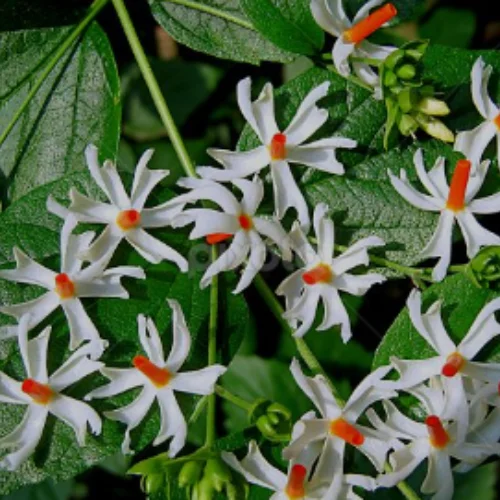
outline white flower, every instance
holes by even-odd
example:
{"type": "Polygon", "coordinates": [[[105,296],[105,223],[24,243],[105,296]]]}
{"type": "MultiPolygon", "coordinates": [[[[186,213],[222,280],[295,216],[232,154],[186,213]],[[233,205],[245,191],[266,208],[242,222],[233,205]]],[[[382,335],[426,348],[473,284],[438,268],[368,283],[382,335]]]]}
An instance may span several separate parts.
{"type": "MultiPolygon", "coordinates": [[[[61,269],[59,274],[37,263],[18,248],[13,249],[17,267],[12,270],[0,270],[0,278],[16,282],[37,285],[49,291],[33,300],[24,303],[0,306],[0,312],[19,319],[26,314],[30,316],[28,328],[33,329],[58,307],[62,308],[69,324],[70,336],[70,350],[75,350],[84,340],[89,340],[92,359],[99,358],[109,343],[101,338],[98,331],[86,312],[80,299],[104,297],[128,299],[129,294],[120,283],[123,276],[145,279],[143,269],[125,266],[104,270],[105,261],[97,262],[82,269],[83,262],[77,256],[88,248],[95,234],[90,231],[79,235],[71,234],[77,222],[69,215],[62,228],[60,237],[61,269]]],[[[17,326],[5,326],[0,329],[1,338],[16,336],[17,326]]]]}
{"type": "Polygon", "coordinates": [[[206,236],[209,243],[216,243],[234,237],[229,247],[206,271],[200,282],[201,288],[209,285],[213,276],[223,271],[233,269],[242,264],[249,254],[249,259],[234,293],[239,293],[247,287],[264,264],[266,256],[266,248],[262,236],[270,239],[280,249],[285,260],[292,258],[288,236],[279,221],[263,219],[255,214],[263,198],[264,192],[262,181],[256,176],[253,181],[245,180],[234,180],[233,184],[243,193],[240,203],[228,188],[213,181],[192,178],[181,180],[179,184],[193,191],[173,199],[171,203],[192,202],[200,200],[208,200],[214,202],[221,208],[222,212],[207,208],[196,208],[185,210],[175,218],[172,224],[176,227],[194,222],[195,226],[190,235],[190,240],[206,236]]]}
{"type": "Polygon", "coordinates": [[[377,479],[378,485],[386,487],[392,487],[409,476],[416,467],[424,460],[428,459],[428,468],[426,477],[421,487],[422,494],[435,494],[432,500],[452,500],[454,485],[450,461],[451,457],[469,462],[481,460],[498,452],[498,445],[494,443],[477,444],[465,442],[458,436],[456,423],[450,420],[446,407],[447,401],[438,383],[437,387],[428,387],[424,385],[407,391],[420,400],[427,414],[424,423],[413,421],[400,412],[393,403],[384,400],[383,404],[388,419],[384,422],[370,409],[367,414],[371,422],[375,427],[393,438],[409,441],[407,445],[398,447],[388,458],[394,472],[382,475],[377,479]]]}
{"type": "Polygon", "coordinates": [[[500,155],[500,109],[490,98],[488,92],[488,85],[492,70],[491,66],[486,67],[481,57],[476,60],[471,72],[471,89],[473,101],[479,114],[486,120],[472,130],[460,132],[457,136],[455,144],[455,150],[462,152],[467,158],[476,163],[480,161],[486,148],[493,138],[496,136],[497,140],[497,154],[500,155]]]}
{"type": "Polygon", "coordinates": [[[160,408],[161,418],[161,428],[152,445],[156,446],[171,438],[168,455],[173,458],[186,443],[187,425],[173,391],[178,391],[191,394],[207,395],[213,392],[216,381],[227,369],[220,365],[214,365],[195,371],[179,373],[179,370],[184,363],[189,353],[191,345],[191,336],[187,328],[181,308],[176,300],[167,300],[173,312],[173,339],[171,351],[165,360],[161,340],[156,327],[152,320],[141,315],[137,318],[140,342],[147,356],[139,355],[134,357],[132,361],[134,368],[102,368],[101,373],[110,379],[110,383],[96,389],[87,395],[85,399],[104,398],[116,395],[137,387],[142,387],[140,394],[133,402],[124,407],[104,413],[107,418],[125,423],[127,427],[121,451],[126,454],[133,452],[130,448],[130,432],[140,424],[156,399],[160,408]]]}
{"type": "MultiPolygon", "coordinates": [[[[325,500],[324,495],[331,480],[331,473],[321,478],[316,471],[311,475],[311,471],[320,451],[320,447],[315,443],[305,448],[298,457],[290,462],[287,474],[271,465],[262,455],[255,441],[250,441],[248,453],[240,463],[233,453],[222,452],[222,457],[227,464],[244,476],[247,481],[275,492],[269,500],[325,500]]],[[[376,485],[374,480],[366,476],[355,474],[348,474],[343,477],[343,481],[339,495],[334,500],[352,500],[360,498],[353,491],[353,486],[358,486],[368,490],[374,490],[376,485]]]]}
{"type": "Polygon", "coordinates": [[[370,287],[385,280],[382,275],[373,273],[358,275],[347,273],[351,269],[361,265],[368,265],[369,259],[367,251],[368,247],[385,245],[380,238],[373,236],[360,240],[347,249],[342,255],[333,259],[334,243],[334,225],[332,220],[326,217],[327,209],[326,204],[317,204],[314,213],[314,228],[317,240],[317,252],[312,248],[301,228],[296,225],[290,235],[292,239],[292,246],[306,266],[296,271],[282,282],[276,291],[280,295],[286,295],[286,310],[284,317],[289,320],[292,327],[296,327],[297,319],[302,323],[296,330],[294,336],[303,336],[313,324],[320,299],[324,302],[324,319],[317,329],[324,330],[336,325],[341,325],[341,337],[346,343],[352,335],[348,314],[339,296],[339,291],[359,296],[364,295],[370,287]]]}
{"type": "Polygon", "coordinates": [[[274,112],[273,86],[266,83],[257,101],[251,102],[251,79],[247,78],[239,82],[237,89],[238,104],[245,118],[259,138],[261,145],[252,151],[236,152],[209,148],[208,153],[224,166],[226,170],[217,169],[209,167],[198,167],[197,172],[203,177],[224,181],[250,176],[269,165],[274,188],[275,208],[279,220],[291,206],[295,208],[302,226],[307,229],[310,223],[307,205],[290,169],[290,163],[296,163],[334,174],[344,174],[343,165],[336,159],[335,149],[339,147],[352,148],[356,147],[356,141],[341,137],[333,137],[303,144],[313,134],[328,120],[328,113],[326,109],[318,109],[316,102],[326,96],[330,83],[325,82],[314,89],[305,97],[288,127],[282,132],[278,129],[274,112]]]}
{"type": "Polygon", "coordinates": [[[441,316],[441,302],[437,301],[429,307],[426,313],[422,314],[421,292],[413,289],[407,301],[410,319],[418,332],[436,352],[436,356],[421,360],[401,360],[395,357],[391,357],[391,363],[400,374],[400,378],[394,381],[385,381],[379,382],[379,386],[395,389],[407,389],[415,386],[438,375],[445,390],[447,417],[458,421],[458,431],[463,435],[469,427],[469,414],[464,379],[468,378],[485,382],[498,382],[500,378],[500,364],[475,362],[471,361],[484,346],[500,333],[500,324],[496,321],[494,313],[500,309],[500,298],[495,299],[488,303],[479,313],[467,334],[458,345],[451,340],[443,324],[441,316]]]}
{"type": "Polygon", "coordinates": [[[392,444],[385,434],[370,428],[355,423],[365,409],[377,401],[396,396],[395,392],[385,389],[374,387],[375,382],[387,374],[391,367],[382,367],[372,373],[359,384],[343,408],[334,399],[326,381],[320,374],[313,378],[304,375],[298,362],[294,359],[291,365],[291,372],[299,386],[320,412],[322,418],[316,418],[308,414],[295,425],[291,443],[283,451],[284,458],[290,460],[299,457],[302,450],[312,443],[320,442],[324,445],[315,471],[319,476],[330,478],[327,492],[323,498],[336,498],[342,488],[343,468],[343,462],[346,443],[355,447],[369,459],[378,471],[382,470],[385,461],[386,455],[392,444]]]}
{"type": "Polygon", "coordinates": [[[164,259],[174,262],[183,272],[187,271],[188,265],[186,259],[176,251],[148,233],[143,228],[160,228],[168,226],[172,218],[177,212],[175,208],[167,208],[165,203],[153,208],[144,208],[147,198],[156,185],[170,173],[165,170],[149,170],[147,165],[154,151],[148,149],[139,160],[134,177],[131,197],[128,196],[115,166],[111,161],[106,161],[101,169],[98,160],[98,153],[95,146],[89,145],[85,151],[88,167],[93,178],[111,203],[104,203],[93,200],[81,194],[75,189],[71,189],[70,194],[71,203],[68,210],[51,198],[48,199],[47,207],[49,211],[63,218],[70,212],[79,222],[107,224],[105,229],[81,257],[92,262],[104,259],[109,261],[120,242],[124,239],[144,258],[153,263],[158,263],[164,259]]]}
{"type": "Polygon", "coordinates": [[[89,405],[62,394],[66,388],[99,369],[103,364],[88,359],[89,345],[83,346],[72,354],[50,377],[47,373],[47,350],[51,329],[47,328],[34,339],[28,341],[28,332],[30,320],[28,316],[22,316],[19,325],[18,343],[27,377],[20,383],[0,371],[0,403],[25,405],[27,410],[20,424],[11,432],[0,439],[0,448],[15,448],[15,450],[2,458],[0,467],[10,470],[15,470],[32,454],[41,438],[49,412],[74,430],[79,446],[84,446],[88,423],[93,434],[98,435],[101,431],[101,419],[89,405]]]}
{"type": "Polygon", "coordinates": [[[439,157],[430,171],[426,172],[423,160],[422,150],[418,149],[414,156],[414,163],[419,179],[430,195],[420,193],[410,184],[405,171],[401,170],[399,178],[388,171],[389,178],[393,186],[403,198],[412,205],[422,210],[440,212],[440,216],[437,227],[431,239],[420,254],[420,258],[440,257],[433,271],[433,277],[434,281],[440,281],[444,278],[451,259],[452,235],[454,223],[458,222],[466,243],[468,258],[474,257],[483,245],[500,245],[500,237],[482,227],[477,221],[473,214],[488,214],[500,212],[500,193],[476,200],[472,200],[479,191],[485,179],[489,165],[489,161],[482,162],[478,167],[471,172],[471,162],[467,160],[459,160],[456,165],[450,187],[446,180],[444,166],[445,158],[439,157]]]}
{"type": "Polygon", "coordinates": [[[381,4],[385,0],[371,0],[361,7],[351,23],[343,8],[343,0],[311,0],[310,4],[312,13],[316,21],[323,29],[337,38],[332,50],[332,56],[334,64],[339,74],[345,77],[349,76],[351,72],[351,66],[357,76],[368,85],[374,87],[376,99],[382,99],[382,94],[380,86],[379,75],[366,62],[354,61],[349,62],[349,58],[366,58],[378,60],[382,62],[396,49],[392,47],[386,47],[370,43],[365,39],[397,14],[395,7],[389,2],[369,16],[369,10],[381,4]]]}

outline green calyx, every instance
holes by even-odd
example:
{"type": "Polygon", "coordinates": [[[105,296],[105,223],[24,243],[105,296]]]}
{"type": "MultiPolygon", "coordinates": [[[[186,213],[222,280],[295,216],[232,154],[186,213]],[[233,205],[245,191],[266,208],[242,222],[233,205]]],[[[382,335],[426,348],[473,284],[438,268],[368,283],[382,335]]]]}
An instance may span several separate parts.
{"type": "Polygon", "coordinates": [[[434,88],[423,81],[422,76],[421,60],[425,53],[428,43],[424,41],[413,41],[404,45],[390,54],[386,59],[381,67],[381,78],[383,93],[387,111],[387,116],[384,139],[384,148],[388,148],[389,138],[393,130],[398,130],[401,135],[414,137],[418,129],[423,131],[429,135],[445,142],[453,142],[454,135],[438,117],[448,115],[451,111],[446,103],[434,97],[434,88]]]}
{"type": "Polygon", "coordinates": [[[289,441],[291,435],[292,421],[292,416],[290,410],[284,406],[278,403],[274,403],[267,400],[258,400],[249,412],[249,419],[251,424],[256,426],[263,436],[269,441],[278,443],[289,441]]]}
{"type": "Polygon", "coordinates": [[[500,290],[500,246],[490,246],[482,249],[470,262],[465,269],[465,273],[477,287],[495,290],[500,290]]]}

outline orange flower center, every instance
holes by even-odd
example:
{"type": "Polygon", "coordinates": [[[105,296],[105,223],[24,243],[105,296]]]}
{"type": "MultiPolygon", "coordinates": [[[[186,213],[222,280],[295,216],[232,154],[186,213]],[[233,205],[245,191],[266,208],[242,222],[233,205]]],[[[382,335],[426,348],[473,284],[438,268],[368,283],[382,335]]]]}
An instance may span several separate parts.
{"type": "Polygon", "coordinates": [[[319,265],[308,271],[303,274],[302,278],[305,283],[309,285],[313,285],[319,283],[328,283],[332,281],[333,275],[332,269],[329,265],[325,264],[319,264],[319,265]]]}
{"type": "Polygon", "coordinates": [[[306,478],[307,474],[307,469],[303,465],[297,464],[292,467],[289,475],[288,482],[286,487],[285,492],[290,500],[296,500],[304,498],[305,494],[304,482],[306,478]]]}
{"type": "Polygon", "coordinates": [[[330,422],[330,433],[342,439],[348,443],[354,446],[361,446],[364,442],[364,436],[358,429],[342,418],[334,420],[330,422]]]}
{"type": "Polygon", "coordinates": [[[116,222],[121,230],[126,231],[133,229],[139,226],[141,221],[141,214],[137,210],[132,209],[126,210],[120,212],[117,217],[116,222]]]}
{"type": "Polygon", "coordinates": [[[276,133],[273,137],[271,141],[270,148],[270,153],[272,160],[282,160],[286,158],[286,143],[287,139],[286,135],[281,133],[276,133]]]}
{"type": "Polygon", "coordinates": [[[211,245],[213,245],[219,243],[228,239],[232,237],[234,235],[227,233],[214,233],[206,236],[206,242],[211,245]]]}
{"type": "Polygon", "coordinates": [[[171,378],[171,373],[165,368],[161,368],[157,366],[144,356],[138,355],[133,358],[133,365],[148,378],[156,387],[160,388],[166,386],[169,382],[171,378]]]}
{"type": "Polygon", "coordinates": [[[436,448],[442,449],[446,447],[450,440],[450,437],[448,433],[444,428],[440,418],[434,415],[431,415],[426,418],[425,423],[427,427],[431,444],[436,448]]]}
{"type": "Polygon", "coordinates": [[[448,209],[454,212],[458,212],[464,209],[465,203],[465,198],[466,190],[470,175],[471,166],[471,162],[467,160],[459,160],[454,171],[450,187],[448,199],[446,205],[448,209]]]}
{"type": "Polygon", "coordinates": [[[73,281],[69,277],[66,273],[60,273],[55,278],[55,292],[59,295],[61,299],[69,299],[75,297],[75,286],[73,281]]]}
{"type": "Polygon", "coordinates": [[[245,214],[241,214],[238,218],[239,223],[242,229],[246,230],[250,230],[253,226],[252,218],[245,214]]]}
{"type": "Polygon", "coordinates": [[[346,43],[350,43],[357,44],[365,39],[377,30],[383,25],[397,15],[397,9],[393,4],[388,3],[373,12],[368,16],[343,33],[343,38],[346,43]]]}
{"type": "Polygon", "coordinates": [[[30,396],[36,403],[45,405],[49,403],[53,398],[55,394],[53,390],[46,384],[42,384],[32,379],[25,379],[22,384],[21,389],[24,393],[30,396]]]}
{"type": "Polygon", "coordinates": [[[461,370],[464,365],[466,361],[464,357],[460,353],[456,352],[448,356],[445,363],[442,368],[442,375],[449,377],[453,377],[461,370]]]}
{"type": "Polygon", "coordinates": [[[497,129],[499,129],[500,131],[500,114],[498,115],[493,119],[493,123],[496,125],[497,129]]]}

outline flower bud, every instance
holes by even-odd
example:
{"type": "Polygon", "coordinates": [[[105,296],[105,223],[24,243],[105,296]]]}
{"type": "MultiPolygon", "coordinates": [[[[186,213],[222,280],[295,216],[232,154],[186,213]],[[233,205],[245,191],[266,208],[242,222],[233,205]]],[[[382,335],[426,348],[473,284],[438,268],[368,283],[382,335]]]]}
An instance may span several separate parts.
{"type": "Polygon", "coordinates": [[[419,112],[415,114],[415,118],[422,129],[429,135],[445,142],[450,142],[450,143],[454,141],[454,134],[448,129],[444,123],[437,119],[425,114],[419,112]]]}
{"type": "Polygon", "coordinates": [[[400,78],[404,80],[409,80],[413,79],[416,75],[417,71],[415,66],[410,64],[404,64],[396,71],[396,75],[400,78]]]}
{"type": "Polygon", "coordinates": [[[403,113],[407,113],[411,111],[414,107],[416,103],[416,98],[414,89],[406,88],[399,93],[397,97],[399,107],[403,113]]]}
{"type": "Polygon", "coordinates": [[[220,458],[214,458],[207,461],[204,471],[204,477],[208,477],[211,481],[214,489],[218,492],[221,492],[227,484],[231,484],[232,476],[230,469],[220,458]]]}
{"type": "Polygon", "coordinates": [[[397,78],[395,73],[390,70],[385,70],[383,78],[383,82],[384,86],[391,87],[397,84],[398,82],[397,78]]]}
{"type": "Polygon", "coordinates": [[[160,490],[164,483],[165,478],[163,474],[151,473],[141,477],[140,484],[141,490],[149,496],[154,494],[160,490]]]}
{"type": "Polygon", "coordinates": [[[415,119],[411,116],[407,114],[403,114],[400,118],[398,122],[398,127],[402,135],[407,136],[411,135],[415,133],[419,127],[419,125],[415,119]]]}
{"type": "Polygon", "coordinates": [[[384,64],[388,69],[394,69],[399,62],[403,59],[405,54],[403,50],[399,49],[398,49],[394,51],[385,59],[384,64]]]}
{"type": "Polygon", "coordinates": [[[178,484],[180,488],[185,488],[190,486],[194,486],[200,479],[202,472],[203,466],[203,462],[194,460],[193,461],[189,461],[184,464],[179,473],[178,480],[178,484]]]}
{"type": "Polygon", "coordinates": [[[205,475],[196,485],[194,489],[193,488],[192,500],[211,500],[214,498],[215,494],[214,486],[213,486],[211,478],[205,475]]]}
{"type": "Polygon", "coordinates": [[[432,97],[425,97],[419,101],[416,109],[428,115],[437,116],[444,116],[449,114],[450,110],[448,106],[444,101],[436,99],[432,97]]]}
{"type": "Polygon", "coordinates": [[[485,288],[497,290],[500,289],[500,246],[490,246],[482,249],[470,262],[466,268],[465,273],[475,285],[481,288],[485,288]]]}

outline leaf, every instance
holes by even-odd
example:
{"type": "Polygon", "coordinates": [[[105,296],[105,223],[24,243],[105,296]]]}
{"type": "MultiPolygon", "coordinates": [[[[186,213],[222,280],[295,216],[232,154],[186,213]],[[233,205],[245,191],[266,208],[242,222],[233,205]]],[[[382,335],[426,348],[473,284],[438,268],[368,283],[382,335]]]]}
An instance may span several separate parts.
{"type": "Polygon", "coordinates": [[[498,468],[498,463],[491,463],[476,468],[466,474],[457,474],[455,477],[455,493],[454,500],[468,500],[471,498],[479,498],[482,500],[493,500],[497,499],[496,488],[498,468]]]}
{"type": "MultiPolygon", "coordinates": [[[[171,309],[165,304],[166,298],[175,298],[181,303],[192,338],[192,350],[183,370],[198,369],[207,365],[207,329],[209,318],[210,289],[200,290],[199,281],[207,260],[202,258],[201,251],[208,258],[209,249],[196,243],[188,243],[186,233],[165,229],[154,234],[184,253],[191,263],[191,272],[182,275],[173,264],[165,263],[154,266],[147,263],[124,245],[120,248],[116,259],[119,264],[142,265],[148,277],[145,281],[126,279],[125,284],[132,297],[128,300],[110,299],[84,300],[86,309],[102,336],[111,342],[102,359],[108,366],[129,367],[133,356],[142,351],[137,334],[137,315],[142,314],[152,317],[160,332],[166,353],[171,345],[171,309]]],[[[80,448],[71,429],[63,423],[51,418],[33,458],[15,472],[0,471],[0,495],[9,493],[25,485],[51,477],[56,481],[69,478],[119,452],[125,426],[108,420],[104,421],[103,434],[99,437],[88,436],[86,447],[80,448]]],[[[13,262],[11,246],[19,246],[37,260],[54,269],[58,269],[58,241],[61,222],[45,212],[45,203],[48,192],[63,200],[72,184],[85,194],[96,190],[86,172],[73,174],[53,183],[37,188],[16,202],[0,215],[0,266],[5,267],[13,262]]],[[[249,323],[249,312],[243,296],[231,294],[236,282],[236,276],[229,274],[220,277],[220,300],[217,351],[218,361],[227,365],[238,349],[249,323]]],[[[68,355],[68,326],[60,310],[48,319],[53,328],[49,352],[49,373],[53,372],[68,355]]],[[[15,341],[0,341],[0,369],[19,380],[25,377],[15,341]]],[[[133,434],[133,448],[139,450],[151,444],[159,429],[160,421],[158,408],[154,406],[144,422],[133,434]]],[[[39,295],[40,291],[37,287],[23,286],[0,280],[0,303],[16,303],[39,295]]],[[[2,436],[11,431],[19,422],[24,408],[6,404],[0,404],[0,432],[2,436]]],[[[70,395],[79,399],[106,380],[98,375],[92,375],[66,391],[70,395]]],[[[99,412],[127,404],[138,392],[131,392],[111,399],[97,400],[91,403],[99,412]]],[[[191,413],[198,398],[181,394],[179,400],[187,419],[191,413]]],[[[161,190],[157,195],[165,201],[168,190],[161,190]]],[[[2,315],[0,322],[4,324],[13,321],[2,315]]]]}
{"type": "MultiPolygon", "coordinates": [[[[210,95],[216,88],[223,73],[218,68],[204,64],[179,60],[165,61],[154,59],[149,61],[156,78],[160,82],[162,93],[165,97],[177,127],[182,127],[194,110],[207,100],[210,95]]],[[[126,69],[122,77],[123,101],[123,133],[138,141],[153,140],[162,137],[167,137],[167,132],[159,116],[138,66],[134,64],[126,69]]]]}
{"type": "Polygon", "coordinates": [[[313,55],[323,48],[324,40],[324,33],[312,17],[309,0],[240,0],[243,10],[254,26],[263,36],[282,49],[292,52],[305,55],[313,55]]]}
{"type": "MultiPolygon", "coordinates": [[[[476,288],[462,273],[447,278],[442,282],[433,285],[423,292],[423,308],[424,312],[435,300],[443,300],[442,313],[445,326],[452,340],[457,344],[464,337],[481,309],[489,302],[499,295],[489,290],[476,288]]],[[[373,368],[389,364],[391,356],[396,356],[402,359],[424,359],[435,355],[435,352],[420,335],[412,324],[406,307],[399,315],[389,329],[383,339],[375,354],[373,368]]],[[[498,361],[500,357],[500,347],[496,341],[485,348],[482,358],[491,361],[498,361]]]]}
{"type": "MultiPolygon", "coordinates": [[[[50,73],[0,148],[1,157],[0,176],[6,177],[6,181],[1,183],[0,196],[4,200],[15,201],[35,187],[57,179],[70,172],[85,169],[83,150],[87,144],[94,143],[106,157],[114,157],[117,150],[120,120],[119,91],[119,81],[112,51],[106,36],[97,25],[93,24],[76,44],[66,52],[50,73]]],[[[5,130],[36,80],[40,77],[53,52],[70,33],[71,28],[54,28],[13,32],[0,34],[0,61],[2,65],[2,79],[0,85],[0,132],[5,130]]]]}
{"type": "Polygon", "coordinates": [[[257,32],[242,11],[239,0],[169,0],[165,1],[157,0],[149,0],[153,14],[157,21],[174,39],[194,50],[200,51],[216,57],[242,62],[257,64],[264,60],[278,62],[289,62],[295,58],[293,54],[274,45],[257,32]]]}
{"type": "Polygon", "coordinates": [[[3,500],[67,500],[71,498],[75,487],[75,483],[73,479],[56,483],[50,478],[41,483],[28,486],[15,493],[3,497],[3,500]]]}

